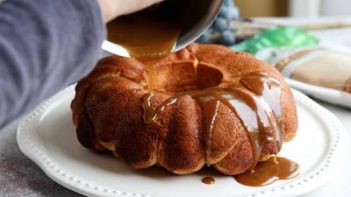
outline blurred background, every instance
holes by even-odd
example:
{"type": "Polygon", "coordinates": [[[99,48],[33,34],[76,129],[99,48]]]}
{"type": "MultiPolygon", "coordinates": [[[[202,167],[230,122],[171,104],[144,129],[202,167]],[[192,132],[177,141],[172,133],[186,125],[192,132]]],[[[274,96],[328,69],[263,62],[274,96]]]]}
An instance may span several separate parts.
{"type": "Polygon", "coordinates": [[[345,16],[350,15],[351,11],[351,0],[258,0],[234,0],[235,4],[239,7],[242,18],[255,17],[266,17],[277,16],[284,17],[288,16],[295,17],[309,17],[332,16],[345,16]]]}

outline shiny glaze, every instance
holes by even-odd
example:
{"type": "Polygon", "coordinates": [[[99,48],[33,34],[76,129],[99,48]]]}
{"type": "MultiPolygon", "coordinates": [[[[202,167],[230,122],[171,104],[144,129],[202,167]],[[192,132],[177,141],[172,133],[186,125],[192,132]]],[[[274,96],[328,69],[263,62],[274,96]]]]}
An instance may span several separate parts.
{"type": "Polygon", "coordinates": [[[201,179],[202,183],[210,185],[210,184],[214,184],[215,182],[215,178],[210,176],[209,176],[202,178],[202,181],[201,179]]]}
{"type": "Polygon", "coordinates": [[[144,61],[156,59],[167,56],[172,50],[176,42],[176,40],[180,32],[180,28],[175,19],[171,16],[156,9],[147,9],[137,13],[119,17],[107,24],[108,34],[108,40],[119,44],[127,49],[131,57],[144,61]]]}
{"type": "MultiPolygon", "coordinates": [[[[144,102],[142,107],[144,108],[144,119],[146,124],[156,121],[158,117],[167,107],[175,104],[180,97],[187,95],[192,97],[197,100],[200,105],[205,106],[209,106],[205,103],[212,102],[216,102],[213,108],[208,110],[208,114],[204,114],[208,117],[204,125],[206,135],[211,137],[218,109],[220,103],[224,104],[236,114],[237,114],[243,124],[244,125],[252,146],[253,155],[255,156],[255,162],[251,169],[255,167],[256,163],[261,159],[263,146],[267,142],[272,141],[277,144],[279,150],[283,142],[283,138],[280,128],[280,119],[281,114],[280,101],[281,84],[271,77],[267,76],[263,73],[254,73],[244,77],[239,81],[242,85],[241,88],[236,86],[225,88],[216,87],[199,90],[175,93],[174,95],[165,101],[162,105],[155,109],[150,104],[155,93],[151,92],[144,97],[144,102]],[[242,88],[243,86],[247,88],[242,88]]],[[[210,137],[207,137],[206,146],[210,146],[210,137]]]]}
{"type": "MultiPolygon", "coordinates": [[[[210,113],[209,114],[205,114],[209,117],[210,117],[210,121],[205,123],[204,127],[205,131],[205,135],[207,136],[205,143],[206,143],[206,147],[211,147],[212,132],[214,127],[215,122],[218,115],[219,105],[220,107],[220,101],[218,100],[211,100],[207,102],[215,102],[215,107],[210,109],[210,113]]],[[[206,149],[206,158],[210,156],[210,149],[206,149]]],[[[206,106],[207,103],[204,102],[200,105],[205,106],[206,106]]]]}
{"type": "Polygon", "coordinates": [[[255,169],[251,171],[247,171],[246,173],[235,176],[236,181],[244,185],[251,186],[264,186],[272,183],[278,180],[282,180],[289,179],[293,178],[299,175],[298,168],[299,170],[299,165],[296,163],[288,159],[280,157],[272,157],[266,161],[258,163],[255,168],[255,169]]]}

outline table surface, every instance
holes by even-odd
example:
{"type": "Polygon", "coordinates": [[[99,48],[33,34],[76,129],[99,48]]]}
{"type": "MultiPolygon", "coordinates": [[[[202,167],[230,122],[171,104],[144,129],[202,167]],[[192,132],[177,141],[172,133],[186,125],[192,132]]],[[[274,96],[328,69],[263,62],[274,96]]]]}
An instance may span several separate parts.
{"type": "MultiPolygon", "coordinates": [[[[0,131],[0,196],[80,196],[80,195],[62,187],[50,179],[43,173],[41,169],[23,155],[19,149],[16,140],[16,131],[19,120],[15,120],[0,131]]],[[[338,171],[325,185],[303,196],[310,197],[351,196],[351,188],[349,185],[349,177],[351,177],[351,155],[345,155],[345,158],[338,171]]],[[[346,127],[348,140],[351,142],[351,110],[338,107],[320,101],[316,101],[319,103],[337,116],[346,127]]],[[[336,39],[341,42],[345,41],[345,38],[339,35],[351,36],[351,28],[341,33],[340,30],[333,30],[313,33],[319,37],[327,38],[330,37],[336,39]]],[[[348,146],[346,153],[351,152],[351,146],[348,146]]],[[[351,41],[347,45],[351,46],[351,41]]]]}

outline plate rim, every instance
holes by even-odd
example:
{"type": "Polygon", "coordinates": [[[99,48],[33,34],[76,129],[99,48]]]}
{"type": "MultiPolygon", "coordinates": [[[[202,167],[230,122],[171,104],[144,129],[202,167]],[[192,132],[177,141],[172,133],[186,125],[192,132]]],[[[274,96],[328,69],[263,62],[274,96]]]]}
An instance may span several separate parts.
{"type": "MultiPolygon", "coordinates": [[[[113,189],[94,183],[92,184],[90,180],[86,181],[76,176],[67,173],[56,164],[52,162],[44,147],[37,142],[38,140],[35,135],[38,135],[36,129],[41,118],[46,112],[49,107],[61,99],[60,98],[71,91],[74,91],[75,84],[65,88],[41,104],[24,118],[21,121],[17,129],[16,135],[17,143],[21,151],[31,160],[39,166],[50,179],[71,190],[85,195],[102,196],[124,196],[122,197],[139,196],[147,197],[155,195],[135,192],[124,191],[113,189]]],[[[328,129],[331,142],[326,153],[319,164],[316,165],[316,169],[310,171],[303,175],[298,179],[285,184],[253,192],[243,196],[291,196],[300,195],[312,191],[326,182],[331,174],[336,170],[338,163],[337,161],[342,159],[341,155],[345,149],[347,139],[345,138],[346,130],[338,118],[326,109],[314,101],[298,91],[293,90],[295,100],[299,100],[299,103],[303,105],[308,109],[314,112],[317,117],[322,120],[329,120],[324,122],[325,125],[328,129]]]]}

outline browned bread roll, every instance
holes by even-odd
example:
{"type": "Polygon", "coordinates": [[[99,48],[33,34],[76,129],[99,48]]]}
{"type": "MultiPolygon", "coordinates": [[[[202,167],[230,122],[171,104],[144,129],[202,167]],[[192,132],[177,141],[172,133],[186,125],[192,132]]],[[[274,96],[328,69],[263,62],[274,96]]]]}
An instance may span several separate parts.
{"type": "Polygon", "coordinates": [[[279,152],[283,142],[293,138],[297,129],[297,117],[295,103],[292,93],[277,70],[271,66],[257,60],[249,54],[235,52],[225,47],[217,45],[192,45],[157,62],[151,72],[144,64],[134,59],[117,56],[112,56],[100,60],[94,70],[79,82],[76,88],[76,95],[72,103],[73,121],[77,128],[78,139],[84,147],[98,151],[111,151],[119,158],[132,168],[141,169],[147,168],[157,164],[176,174],[188,174],[199,170],[205,165],[212,166],[223,174],[234,175],[242,173],[253,167],[258,162],[266,159],[270,156],[279,152]],[[147,90],[152,83],[152,91],[147,90]]]}

